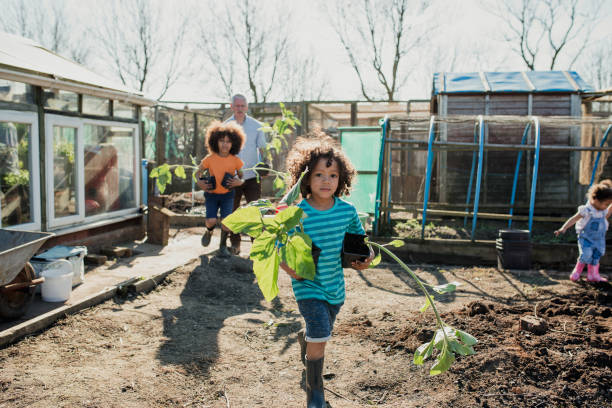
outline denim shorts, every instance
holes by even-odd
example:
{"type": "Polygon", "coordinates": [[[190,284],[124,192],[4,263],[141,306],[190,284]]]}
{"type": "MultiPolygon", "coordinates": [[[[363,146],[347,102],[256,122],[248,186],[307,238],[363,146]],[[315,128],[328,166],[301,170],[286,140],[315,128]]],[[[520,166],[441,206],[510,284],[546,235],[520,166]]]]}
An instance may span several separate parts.
{"type": "Polygon", "coordinates": [[[314,299],[297,300],[299,310],[305,321],[306,325],[306,333],[305,337],[307,342],[320,343],[328,341],[330,339],[336,317],[343,304],[333,305],[323,300],[314,299]]]}
{"type": "Polygon", "coordinates": [[[222,219],[226,217],[232,213],[233,209],[234,194],[235,194],[234,190],[230,190],[228,193],[220,194],[206,192],[204,193],[206,210],[206,218],[217,218],[218,211],[220,210],[221,216],[220,218],[222,219]]]}

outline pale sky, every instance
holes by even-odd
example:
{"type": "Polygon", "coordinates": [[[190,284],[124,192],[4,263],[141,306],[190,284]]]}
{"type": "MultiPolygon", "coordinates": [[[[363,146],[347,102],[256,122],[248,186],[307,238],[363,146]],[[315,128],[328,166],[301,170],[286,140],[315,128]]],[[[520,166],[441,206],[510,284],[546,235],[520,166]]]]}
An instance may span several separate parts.
{"type": "MultiPolygon", "coordinates": [[[[414,69],[409,81],[401,95],[401,99],[430,98],[432,72],[445,71],[452,67],[439,65],[434,67],[432,63],[438,51],[451,52],[454,48],[457,58],[454,68],[457,72],[479,71],[522,71],[527,69],[519,56],[511,52],[507,44],[503,42],[500,27],[502,23],[482,7],[488,5],[493,8],[500,0],[443,0],[437,2],[431,11],[437,15],[438,32],[433,37],[434,47],[425,49],[413,57],[417,61],[411,61],[414,69]]],[[[294,35],[305,50],[314,49],[319,60],[320,70],[330,80],[326,99],[342,100],[357,99],[363,100],[360,90],[358,80],[334,31],[311,1],[292,0],[291,5],[299,17],[292,26],[294,35]]],[[[166,95],[165,99],[211,100],[218,101],[217,97],[205,88],[194,90],[192,82],[178,84],[166,95]]],[[[599,23],[592,34],[590,44],[606,40],[612,43],[612,24],[605,18],[599,23]]],[[[601,15],[612,16],[612,0],[604,0],[601,15]]],[[[575,64],[571,69],[580,72],[582,60],[575,64]]],[[[595,4],[598,0],[586,0],[587,3],[595,4]]],[[[267,0],[259,0],[265,5],[267,0]]],[[[560,63],[558,69],[564,69],[560,63]]]]}
{"type": "MultiPolygon", "coordinates": [[[[528,68],[503,40],[504,22],[484,10],[485,6],[493,8],[509,0],[432,0],[432,6],[423,20],[422,26],[434,25],[438,28],[429,38],[428,45],[408,55],[405,60],[406,66],[411,68],[407,84],[395,98],[400,100],[430,98],[432,73],[443,71],[467,72],[478,71],[522,71],[528,68]]],[[[335,1],[345,3],[347,7],[355,7],[361,3],[356,0],[256,0],[255,4],[263,10],[265,15],[278,13],[287,18],[292,18],[290,35],[294,38],[302,55],[315,55],[318,63],[317,74],[327,80],[323,100],[364,100],[357,77],[335,32],[321,10],[320,5],[335,1]]],[[[172,86],[163,99],[167,100],[225,102],[224,93],[219,81],[208,69],[211,65],[196,48],[196,43],[200,37],[198,28],[206,19],[208,12],[206,1],[214,1],[215,7],[229,6],[231,0],[174,0],[170,2],[159,0],[144,0],[153,7],[165,7],[158,31],[164,39],[171,31],[172,20],[175,14],[189,10],[193,29],[184,39],[185,48],[189,51],[182,60],[186,70],[184,75],[172,86]]],[[[96,72],[114,80],[119,80],[112,68],[112,61],[100,51],[100,45],[94,42],[91,32],[103,26],[103,16],[114,2],[121,9],[129,2],[123,0],[0,0],[7,11],[11,5],[25,5],[28,10],[61,7],[71,33],[70,41],[91,44],[87,65],[96,72]]],[[[612,25],[608,23],[612,14],[612,0],[579,0],[585,8],[601,3],[600,20],[594,28],[588,47],[607,45],[612,55],[612,25]]],[[[592,59],[586,51],[580,60],[571,68],[587,79],[592,71],[592,59]]],[[[556,69],[568,69],[567,57],[562,56],[556,69]]],[[[0,23],[12,23],[9,11],[0,16],[0,23]]],[[[571,55],[581,43],[576,41],[567,47],[571,55]]],[[[607,54],[608,68],[612,73],[612,56],[607,54]]],[[[248,94],[247,88],[232,91],[248,94]]],[[[315,82],[310,78],[304,78],[305,83],[315,82]]],[[[157,97],[152,89],[148,96],[157,97]]],[[[382,0],[372,0],[376,4],[382,4],[382,0]]],[[[536,69],[549,69],[539,65],[536,69]]],[[[28,19],[37,27],[32,17],[28,19]]],[[[21,26],[13,24],[14,30],[21,26]]],[[[372,74],[369,81],[375,82],[372,74]]],[[[125,20],[119,24],[130,24],[125,20]]]]}

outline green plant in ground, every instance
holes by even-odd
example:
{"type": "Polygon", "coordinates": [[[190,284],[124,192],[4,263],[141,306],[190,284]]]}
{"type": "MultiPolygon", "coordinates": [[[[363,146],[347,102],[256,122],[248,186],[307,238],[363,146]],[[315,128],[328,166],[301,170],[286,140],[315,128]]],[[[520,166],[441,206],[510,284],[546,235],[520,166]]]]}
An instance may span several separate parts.
{"type": "Polygon", "coordinates": [[[172,184],[172,180],[173,174],[178,177],[184,179],[186,178],[186,174],[185,167],[193,169],[192,176],[195,182],[195,173],[198,168],[197,164],[193,155],[191,158],[192,162],[192,166],[186,165],[170,165],[165,163],[152,169],[149,177],[156,179],[156,184],[159,190],[162,195],[165,191],[167,185],[172,184]]]}
{"type": "Polygon", "coordinates": [[[381,260],[381,251],[383,251],[401,266],[419,286],[425,297],[425,303],[419,311],[424,312],[431,306],[435,316],[437,329],[434,334],[431,340],[418,347],[414,354],[414,363],[417,365],[422,365],[426,359],[432,356],[436,348],[439,352],[435,358],[436,361],[430,369],[430,375],[436,375],[447,371],[450,367],[455,359],[455,354],[466,355],[471,355],[475,353],[472,346],[477,343],[477,339],[466,332],[454,328],[445,323],[441,318],[438,312],[432,297],[426,287],[429,287],[437,293],[441,294],[448,293],[455,291],[459,283],[455,282],[434,286],[421,281],[411,269],[400,259],[388,249],[384,246],[400,247],[405,243],[400,240],[395,240],[387,244],[383,245],[367,240],[366,243],[379,249],[379,251],[369,267],[373,267],[379,264],[381,260]]]}

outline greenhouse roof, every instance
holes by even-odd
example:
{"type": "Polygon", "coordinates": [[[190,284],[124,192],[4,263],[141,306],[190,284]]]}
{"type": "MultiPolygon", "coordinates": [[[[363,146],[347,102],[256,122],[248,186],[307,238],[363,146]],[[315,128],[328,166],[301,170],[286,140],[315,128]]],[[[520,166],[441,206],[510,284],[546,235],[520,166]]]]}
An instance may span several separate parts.
{"type": "Polygon", "coordinates": [[[432,95],[443,94],[478,93],[542,93],[546,92],[577,93],[588,92],[594,90],[575,71],[526,71],[524,72],[481,72],[459,73],[443,72],[434,74],[432,95]]]}
{"type": "Polygon", "coordinates": [[[45,87],[49,87],[136,103],[142,105],[154,105],[154,100],[144,97],[143,93],[129,88],[124,85],[111,81],[81,65],[57,54],[45,48],[32,40],[0,31],[0,78],[28,83],[45,87]]]}

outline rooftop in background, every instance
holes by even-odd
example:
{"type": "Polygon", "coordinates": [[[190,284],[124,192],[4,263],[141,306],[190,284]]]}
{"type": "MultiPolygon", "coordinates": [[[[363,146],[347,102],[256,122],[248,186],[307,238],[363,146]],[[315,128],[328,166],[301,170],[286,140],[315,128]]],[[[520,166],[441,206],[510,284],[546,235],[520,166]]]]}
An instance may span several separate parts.
{"type": "Polygon", "coordinates": [[[481,72],[461,73],[443,72],[434,74],[432,96],[440,94],[479,93],[549,93],[553,92],[568,93],[579,93],[590,92],[594,89],[589,85],[574,71],[527,71],[523,72],[481,72]]]}
{"type": "Polygon", "coordinates": [[[145,97],[143,93],[129,88],[122,84],[111,81],[75,62],[61,56],[45,48],[32,40],[0,31],[0,78],[10,80],[28,83],[35,85],[94,95],[142,105],[154,105],[155,101],[145,97]]]}

